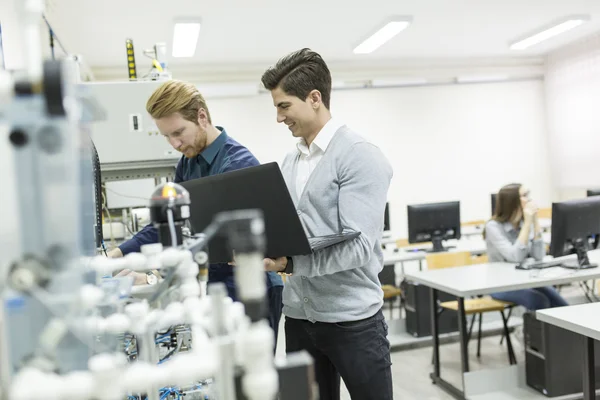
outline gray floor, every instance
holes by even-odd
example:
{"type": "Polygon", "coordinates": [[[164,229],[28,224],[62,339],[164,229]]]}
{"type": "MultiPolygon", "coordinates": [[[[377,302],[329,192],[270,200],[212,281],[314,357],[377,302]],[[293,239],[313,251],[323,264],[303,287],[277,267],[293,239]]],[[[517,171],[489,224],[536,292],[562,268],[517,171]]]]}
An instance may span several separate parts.
{"type": "MultiPolygon", "coordinates": [[[[414,349],[392,352],[392,369],[394,389],[394,399],[409,400],[448,400],[453,398],[431,383],[429,374],[432,370],[431,360],[432,352],[431,346],[414,349]]],[[[477,344],[476,340],[472,340],[469,347],[470,370],[474,371],[488,369],[503,368],[509,366],[506,345],[499,345],[500,336],[490,336],[482,339],[481,358],[477,358],[476,354],[477,344]]],[[[462,387],[459,343],[451,343],[440,346],[441,374],[443,378],[458,387],[462,387]]],[[[585,302],[581,289],[577,286],[564,288],[562,293],[571,305],[585,302]]],[[[518,363],[522,365],[524,361],[524,349],[517,335],[513,334],[511,336],[518,363]]],[[[282,317],[282,324],[279,337],[277,355],[285,355],[285,341],[282,317]]],[[[348,393],[344,387],[342,393],[342,400],[351,400],[348,393]]],[[[518,397],[526,400],[530,396],[518,397]]]]}
{"type": "MultiPolygon", "coordinates": [[[[430,346],[424,348],[392,353],[392,369],[394,388],[394,399],[444,400],[453,398],[432,384],[428,374],[432,371],[431,362],[432,351],[430,346]]],[[[508,366],[508,358],[505,345],[499,345],[499,337],[490,337],[482,339],[482,352],[480,360],[476,356],[476,341],[472,341],[469,346],[470,369],[474,371],[484,369],[490,369],[508,366]]],[[[460,360],[458,343],[440,346],[440,358],[442,363],[441,374],[443,378],[461,388],[460,360]]],[[[514,340],[518,363],[523,360],[522,349],[518,341],[514,340]]],[[[351,400],[345,388],[342,396],[342,400],[351,400]]]]}
{"type": "MultiPolygon", "coordinates": [[[[394,399],[444,400],[453,398],[432,384],[429,375],[432,369],[431,363],[432,351],[430,346],[417,349],[394,352],[392,354],[392,369],[394,389],[394,399]]],[[[482,352],[480,360],[476,356],[477,343],[475,339],[469,344],[470,369],[474,371],[482,369],[501,368],[509,365],[506,346],[499,344],[500,336],[494,336],[482,339],[482,352]]],[[[441,376],[456,386],[461,387],[461,369],[458,343],[453,343],[440,346],[440,358],[442,363],[441,376]]],[[[522,348],[518,340],[512,335],[518,362],[523,360],[522,348]]],[[[280,356],[285,353],[284,337],[280,335],[277,352],[280,356]]],[[[346,389],[342,388],[342,400],[347,400],[351,399],[346,389]]],[[[282,326],[279,332],[284,332],[282,326]]]]}

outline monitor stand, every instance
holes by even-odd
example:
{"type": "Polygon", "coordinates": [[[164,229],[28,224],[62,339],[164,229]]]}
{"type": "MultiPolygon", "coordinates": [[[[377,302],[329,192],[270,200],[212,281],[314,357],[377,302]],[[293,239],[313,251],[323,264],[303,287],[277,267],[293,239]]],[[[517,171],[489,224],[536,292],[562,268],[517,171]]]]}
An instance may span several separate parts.
{"type": "Polygon", "coordinates": [[[440,236],[433,236],[432,239],[433,248],[431,249],[427,249],[426,252],[428,253],[432,253],[443,252],[447,251],[447,247],[446,249],[442,244],[443,240],[443,238],[440,234],[440,236]]]}
{"type": "Polygon", "coordinates": [[[562,267],[572,269],[584,269],[595,268],[599,265],[590,263],[588,258],[586,242],[582,239],[577,239],[574,244],[575,250],[576,248],[577,260],[575,261],[567,261],[562,264],[562,267]]]}

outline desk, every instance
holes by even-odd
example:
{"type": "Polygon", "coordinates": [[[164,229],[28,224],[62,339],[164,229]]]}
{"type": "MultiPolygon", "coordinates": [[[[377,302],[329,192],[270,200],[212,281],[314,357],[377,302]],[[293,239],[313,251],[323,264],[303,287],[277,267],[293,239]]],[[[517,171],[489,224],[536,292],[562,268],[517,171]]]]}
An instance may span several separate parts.
{"type": "MultiPolygon", "coordinates": [[[[403,264],[404,262],[413,261],[419,261],[419,269],[422,270],[422,260],[425,260],[428,253],[423,250],[416,250],[417,248],[428,249],[433,246],[431,244],[413,248],[404,248],[392,250],[383,250],[384,260],[384,268],[393,266],[397,263],[403,264]]],[[[472,240],[449,241],[444,245],[456,247],[449,249],[449,252],[464,251],[469,251],[475,255],[485,254],[487,250],[486,248],[485,241],[476,239],[472,240]]]]}
{"type": "MultiPolygon", "coordinates": [[[[465,226],[461,226],[461,237],[467,237],[480,236],[483,234],[483,230],[484,226],[482,225],[467,225],[465,226]]],[[[544,233],[550,233],[551,225],[551,219],[545,218],[539,218],[540,227],[544,233]]]]}
{"type": "MultiPolygon", "coordinates": [[[[467,352],[467,335],[464,302],[465,297],[490,294],[502,291],[524,289],[597,279],[600,278],[600,268],[576,271],[559,268],[552,268],[544,270],[531,271],[515,269],[515,264],[507,263],[490,263],[485,264],[435,270],[422,271],[406,274],[406,278],[414,282],[430,287],[431,293],[434,364],[434,370],[430,375],[433,381],[455,398],[460,399],[466,399],[465,380],[465,373],[469,372],[467,352]],[[459,307],[458,315],[461,357],[461,363],[463,374],[463,390],[459,389],[443,379],[440,374],[439,345],[438,316],[437,309],[438,290],[457,296],[459,307]]],[[[600,250],[588,251],[589,259],[596,263],[600,262],[600,250]]]]}
{"type": "Polygon", "coordinates": [[[595,368],[594,345],[594,340],[600,340],[600,320],[598,317],[600,314],[600,303],[587,304],[565,307],[542,310],[536,311],[536,316],[539,320],[573,332],[583,336],[584,344],[583,377],[583,388],[584,400],[591,400],[595,399],[595,368]]]}

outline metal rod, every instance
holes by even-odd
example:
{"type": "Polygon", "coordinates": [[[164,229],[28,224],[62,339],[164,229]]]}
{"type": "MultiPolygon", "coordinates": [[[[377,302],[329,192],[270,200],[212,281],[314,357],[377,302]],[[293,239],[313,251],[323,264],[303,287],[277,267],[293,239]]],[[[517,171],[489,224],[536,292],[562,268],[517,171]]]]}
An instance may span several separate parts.
{"type": "MultiPolygon", "coordinates": [[[[469,371],[468,348],[467,341],[467,337],[466,318],[465,313],[464,298],[460,297],[458,299],[458,312],[459,334],[460,339],[461,361],[462,368],[463,374],[469,371]]],[[[464,383],[464,374],[463,376],[463,385],[464,383]]]]}
{"type": "Polygon", "coordinates": [[[596,391],[595,376],[594,339],[588,337],[584,337],[584,349],[583,372],[583,400],[596,400],[595,391],[596,391]]]}
{"type": "Polygon", "coordinates": [[[517,364],[516,359],[512,345],[512,343],[510,337],[510,333],[508,327],[508,320],[505,315],[503,310],[502,312],[501,310],[501,314],[503,322],[504,336],[505,334],[507,344],[509,359],[509,363],[512,365],[517,364]]]}
{"type": "Polygon", "coordinates": [[[431,376],[433,383],[437,385],[447,393],[456,399],[461,400],[466,400],[464,392],[460,390],[450,383],[446,381],[440,377],[434,377],[432,372],[431,376]]]}
{"type": "Polygon", "coordinates": [[[433,375],[436,379],[440,377],[440,371],[439,348],[439,332],[438,315],[437,308],[438,294],[436,289],[430,287],[431,316],[432,339],[433,341],[433,360],[434,368],[433,375]]]}

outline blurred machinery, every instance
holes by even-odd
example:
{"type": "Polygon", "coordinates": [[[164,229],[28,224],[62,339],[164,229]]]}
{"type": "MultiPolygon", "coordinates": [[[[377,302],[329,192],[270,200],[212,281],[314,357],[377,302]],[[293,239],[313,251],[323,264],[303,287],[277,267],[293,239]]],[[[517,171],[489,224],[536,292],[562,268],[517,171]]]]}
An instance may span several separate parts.
{"type": "Polygon", "coordinates": [[[119,259],[95,256],[94,206],[99,200],[93,196],[91,155],[86,116],[94,114],[85,109],[90,103],[82,100],[69,60],[41,62],[39,23],[43,9],[43,0],[15,1],[20,8],[21,24],[27,43],[27,70],[15,75],[0,72],[0,128],[6,128],[7,138],[14,160],[12,169],[0,171],[5,177],[11,175],[18,184],[5,190],[3,195],[16,197],[19,232],[18,245],[10,246],[0,243],[0,293],[2,297],[0,312],[0,398],[11,400],[164,400],[168,399],[273,400],[315,399],[311,358],[304,352],[274,362],[273,333],[264,317],[266,288],[263,263],[265,238],[261,213],[255,210],[236,211],[215,216],[213,224],[200,234],[185,238],[181,231],[184,222],[189,216],[189,196],[182,186],[171,183],[159,185],[150,198],[151,219],[159,231],[160,243],[144,246],[141,251],[119,259]],[[218,232],[225,232],[236,251],[236,281],[241,302],[232,302],[222,285],[212,285],[208,295],[203,290],[208,258],[205,244],[218,232]],[[142,272],[159,271],[160,277],[155,285],[133,286],[131,278],[113,278],[115,272],[126,269],[142,272]]]}

